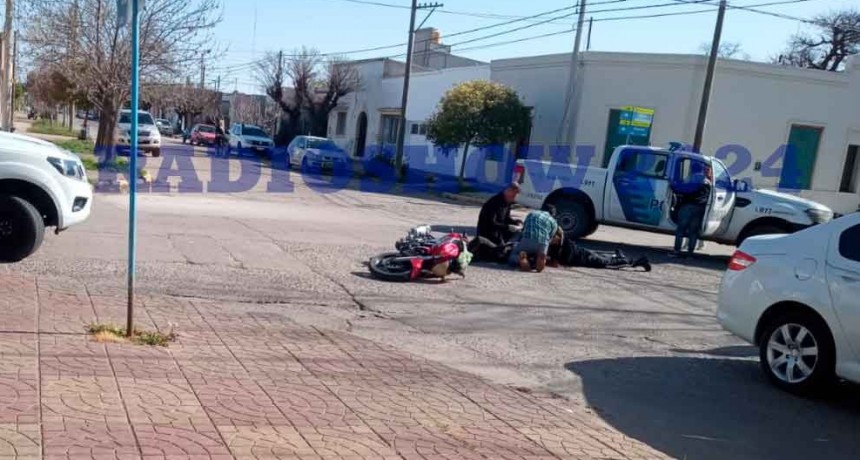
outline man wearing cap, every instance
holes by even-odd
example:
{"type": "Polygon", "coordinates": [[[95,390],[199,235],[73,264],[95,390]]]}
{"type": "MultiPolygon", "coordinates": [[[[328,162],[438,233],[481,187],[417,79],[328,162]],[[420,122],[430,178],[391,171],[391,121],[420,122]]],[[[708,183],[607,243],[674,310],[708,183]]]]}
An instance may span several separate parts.
{"type": "Polygon", "coordinates": [[[511,217],[511,208],[520,190],[519,184],[511,183],[503,190],[489,199],[482,207],[479,216],[477,227],[477,236],[470,245],[470,251],[474,253],[477,260],[494,261],[504,261],[507,253],[505,249],[516,233],[516,229],[522,222],[511,217]]]}

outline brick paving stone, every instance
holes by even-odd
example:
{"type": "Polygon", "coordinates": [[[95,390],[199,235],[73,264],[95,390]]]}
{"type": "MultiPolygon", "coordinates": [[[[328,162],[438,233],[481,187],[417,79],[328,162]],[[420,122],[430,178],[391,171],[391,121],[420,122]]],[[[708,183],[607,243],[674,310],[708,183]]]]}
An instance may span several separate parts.
{"type": "Polygon", "coordinates": [[[11,458],[31,459],[39,457],[41,452],[39,428],[39,425],[35,423],[30,424],[0,423],[0,458],[6,459],[11,458]]]}
{"type": "Polygon", "coordinates": [[[30,332],[35,331],[36,323],[36,306],[37,292],[34,278],[9,275],[1,275],[0,280],[0,313],[0,331],[11,332],[30,332]]]}
{"type": "Polygon", "coordinates": [[[73,280],[45,280],[0,274],[0,385],[0,458],[184,460],[223,459],[549,459],[659,459],[667,456],[615,430],[585,406],[541,393],[529,393],[490,383],[479,378],[345,333],[321,331],[291,323],[287,313],[268,307],[165,297],[139,296],[138,327],[165,331],[175,327],[179,339],[168,348],[94,342],[84,332],[88,322],[124,322],[125,301],[121,292],[108,289],[93,293],[73,280]]]}
{"type": "Polygon", "coordinates": [[[38,372],[38,364],[36,342],[35,335],[31,334],[11,333],[0,333],[0,377],[14,378],[35,379],[38,372]]]}

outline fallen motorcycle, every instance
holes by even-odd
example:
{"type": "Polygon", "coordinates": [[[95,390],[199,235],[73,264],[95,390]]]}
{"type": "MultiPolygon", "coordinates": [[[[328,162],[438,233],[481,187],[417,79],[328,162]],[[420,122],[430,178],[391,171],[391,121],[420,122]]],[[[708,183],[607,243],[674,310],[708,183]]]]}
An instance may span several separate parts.
{"type": "Polygon", "coordinates": [[[412,228],[406,236],[395,243],[396,252],[385,253],[374,256],[370,260],[368,266],[373,277],[387,281],[402,282],[411,281],[421,278],[440,278],[444,281],[447,276],[455,273],[465,278],[465,268],[470,263],[472,255],[467,249],[468,240],[465,235],[453,232],[437,237],[432,236],[430,226],[425,225],[412,228]]]}

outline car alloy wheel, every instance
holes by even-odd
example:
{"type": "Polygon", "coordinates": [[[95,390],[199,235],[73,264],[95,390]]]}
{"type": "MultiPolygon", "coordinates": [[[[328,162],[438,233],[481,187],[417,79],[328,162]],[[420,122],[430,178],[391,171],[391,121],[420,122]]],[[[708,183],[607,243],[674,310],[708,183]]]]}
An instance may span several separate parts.
{"type": "Polygon", "coordinates": [[[768,340],[766,355],[768,364],[773,375],[780,380],[789,384],[798,384],[808,379],[814,372],[819,360],[819,352],[818,343],[811,331],[801,324],[788,323],[774,330],[768,340]]]}

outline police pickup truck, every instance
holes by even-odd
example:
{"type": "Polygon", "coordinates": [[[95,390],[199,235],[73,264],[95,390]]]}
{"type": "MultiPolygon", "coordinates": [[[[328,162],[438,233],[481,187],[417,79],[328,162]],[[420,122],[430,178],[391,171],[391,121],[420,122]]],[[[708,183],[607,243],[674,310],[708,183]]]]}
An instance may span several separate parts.
{"type": "Polygon", "coordinates": [[[522,186],[517,202],[537,209],[548,203],[555,206],[559,223],[568,235],[577,238],[592,234],[600,224],[626,227],[661,233],[674,233],[676,225],[672,211],[673,193],[669,184],[688,179],[693,171],[707,170],[712,187],[702,234],[704,239],[738,246],[744,239],[755,235],[793,232],[817,224],[826,223],[833,218],[832,210],[821,204],[784,193],[767,190],[754,189],[746,182],[733,180],[724,164],[718,159],[691,152],[639,146],[620,146],[615,149],[606,169],[527,159],[518,161],[514,170],[514,180],[522,186]]]}

